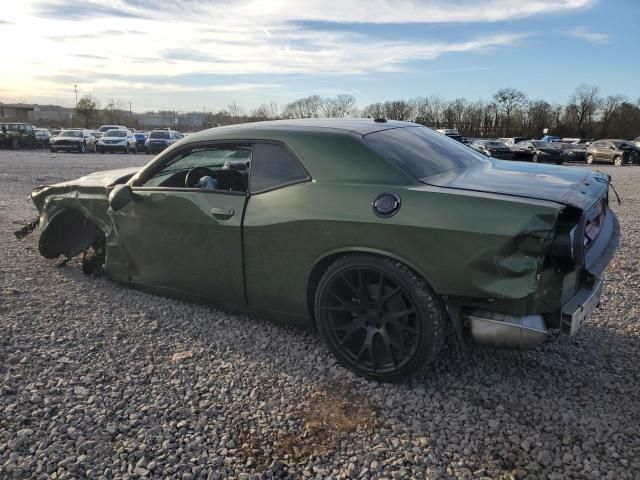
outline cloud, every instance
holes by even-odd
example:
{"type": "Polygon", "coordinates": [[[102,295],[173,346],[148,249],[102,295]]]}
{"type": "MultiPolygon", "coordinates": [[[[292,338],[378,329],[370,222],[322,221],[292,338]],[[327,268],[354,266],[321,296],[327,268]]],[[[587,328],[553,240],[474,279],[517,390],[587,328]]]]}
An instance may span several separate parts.
{"type": "Polygon", "coordinates": [[[14,23],[9,21],[3,20],[0,19],[0,26],[15,25],[14,23]]]}
{"type": "Polygon", "coordinates": [[[307,0],[302,4],[297,0],[228,0],[224,2],[217,0],[183,0],[179,2],[172,0],[128,0],[120,2],[122,6],[126,6],[151,17],[157,17],[165,13],[180,14],[181,18],[188,18],[208,24],[208,19],[217,17],[219,23],[233,19],[243,19],[249,22],[267,23],[295,21],[318,21],[322,22],[390,24],[405,23],[495,22],[523,18],[536,15],[560,13],[584,9],[593,5],[596,0],[539,0],[533,1],[511,0],[484,0],[480,6],[478,0],[458,0],[453,2],[449,0],[367,0],[365,8],[361,0],[307,0]]]}
{"type": "Polygon", "coordinates": [[[584,26],[577,26],[569,31],[566,35],[576,38],[592,43],[605,43],[609,40],[610,36],[607,34],[595,32],[591,31],[588,27],[584,26]]]}
{"type": "Polygon", "coordinates": [[[133,30],[119,30],[111,29],[95,32],[85,33],[81,34],[63,35],[56,35],[48,36],[47,38],[54,41],[63,41],[86,40],[97,39],[107,37],[127,35],[143,35],[144,32],[133,30]]]}
{"type": "MultiPolygon", "coordinates": [[[[83,90],[111,95],[128,90],[136,93],[181,91],[246,92],[277,88],[284,83],[299,82],[303,87],[324,77],[331,88],[338,83],[334,78],[414,70],[418,64],[449,55],[463,55],[459,72],[479,70],[469,66],[471,55],[480,55],[491,50],[511,48],[528,35],[499,23],[491,27],[492,33],[469,34],[465,24],[507,21],[535,15],[549,15],[588,8],[595,0],[485,0],[480,8],[475,0],[368,0],[365,8],[360,0],[229,0],[22,0],[5,19],[15,23],[18,32],[38,46],[27,58],[18,50],[8,48],[3,61],[13,67],[3,72],[3,87],[9,86],[17,92],[47,91],[67,96],[71,85],[78,84],[83,90]],[[440,23],[461,23],[453,40],[429,38],[432,28],[408,35],[401,26],[396,26],[383,36],[376,36],[366,27],[375,24],[440,23]],[[351,28],[354,23],[363,24],[365,28],[351,28]]],[[[13,28],[0,30],[0,42],[8,43],[17,38],[13,28]]]]}
{"type": "Polygon", "coordinates": [[[146,14],[127,8],[126,2],[118,2],[113,6],[104,5],[104,2],[100,2],[80,0],[62,0],[54,1],[48,0],[36,2],[34,6],[36,16],[44,17],[52,19],[69,20],[85,20],[90,17],[109,17],[138,19],[147,18],[146,14]]]}

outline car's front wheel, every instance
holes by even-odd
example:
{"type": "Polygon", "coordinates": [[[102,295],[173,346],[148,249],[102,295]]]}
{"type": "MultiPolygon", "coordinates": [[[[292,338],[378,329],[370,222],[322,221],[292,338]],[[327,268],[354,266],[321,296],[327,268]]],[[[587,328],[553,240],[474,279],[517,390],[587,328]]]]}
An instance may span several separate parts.
{"type": "Polygon", "coordinates": [[[86,153],[86,145],[83,141],[78,147],[78,153],[86,153]]]}
{"type": "Polygon", "coordinates": [[[618,167],[623,165],[623,161],[622,156],[619,155],[614,158],[613,164],[618,167]]]}
{"type": "Polygon", "coordinates": [[[338,260],[328,268],[319,283],[315,297],[315,314],[319,330],[325,342],[340,363],[357,374],[375,380],[392,382],[401,380],[416,372],[437,356],[444,338],[445,312],[440,300],[425,281],[404,265],[396,261],[371,255],[350,255],[338,260]]]}

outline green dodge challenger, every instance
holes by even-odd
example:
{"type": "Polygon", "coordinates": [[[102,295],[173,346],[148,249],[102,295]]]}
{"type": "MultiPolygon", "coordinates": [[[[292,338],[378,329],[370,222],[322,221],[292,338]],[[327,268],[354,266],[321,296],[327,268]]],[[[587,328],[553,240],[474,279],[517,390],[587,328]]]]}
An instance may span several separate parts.
{"type": "Polygon", "coordinates": [[[511,162],[486,157],[445,136],[417,124],[376,119],[315,119],[256,123],[211,129],[189,136],[160,154],[144,167],[95,173],[77,180],[34,189],[32,198],[39,211],[40,253],[47,258],[83,256],[83,269],[88,273],[99,267],[112,279],[166,295],[207,302],[288,322],[315,326],[338,362],[360,375],[382,381],[400,381],[437,357],[447,328],[485,345],[522,349],[533,348],[552,335],[574,335],[599,302],[605,268],[616,251],[620,235],[619,224],[608,204],[609,176],[583,169],[511,162]]]}

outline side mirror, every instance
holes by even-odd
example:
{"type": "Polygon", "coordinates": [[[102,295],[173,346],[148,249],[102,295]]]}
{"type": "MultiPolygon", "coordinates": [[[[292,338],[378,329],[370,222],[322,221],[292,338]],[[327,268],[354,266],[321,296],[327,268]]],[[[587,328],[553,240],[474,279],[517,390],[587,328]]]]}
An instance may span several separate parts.
{"type": "Polygon", "coordinates": [[[121,209],[133,200],[134,194],[130,186],[126,184],[118,185],[110,192],[108,200],[109,204],[113,211],[117,211],[121,209]]]}

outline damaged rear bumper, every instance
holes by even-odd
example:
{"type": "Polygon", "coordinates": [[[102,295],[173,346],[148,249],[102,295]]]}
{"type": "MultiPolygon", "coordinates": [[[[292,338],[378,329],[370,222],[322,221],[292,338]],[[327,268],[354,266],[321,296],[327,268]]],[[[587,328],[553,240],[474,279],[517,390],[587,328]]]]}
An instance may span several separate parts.
{"type": "MultiPolygon", "coordinates": [[[[574,295],[560,307],[560,334],[574,336],[599,305],[604,283],[604,271],[615,254],[620,242],[620,228],[618,220],[610,210],[602,226],[602,234],[586,254],[587,263],[580,275],[582,279],[579,287],[574,295]]],[[[463,314],[463,318],[469,325],[473,339],[480,344],[497,347],[525,350],[535,348],[552,334],[543,315],[531,314],[533,315],[516,316],[475,309],[463,314]]]]}

